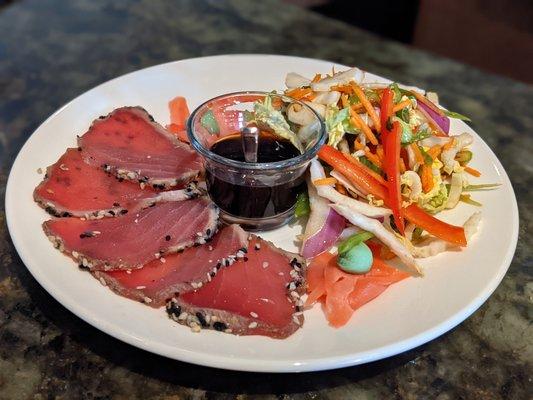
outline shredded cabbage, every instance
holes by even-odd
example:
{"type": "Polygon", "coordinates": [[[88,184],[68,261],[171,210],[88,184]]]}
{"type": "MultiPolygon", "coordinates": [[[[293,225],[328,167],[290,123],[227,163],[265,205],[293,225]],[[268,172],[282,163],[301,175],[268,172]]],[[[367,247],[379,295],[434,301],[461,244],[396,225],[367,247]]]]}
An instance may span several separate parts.
{"type": "Polygon", "coordinates": [[[334,147],[336,147],[343,138],[345,133],[356,133],[350,122],[350,112],[349,108],[339,109],[336,105],[331,105],[327,107],[325,115],[325,122],[327,130],[329,134],[329,139],[328,144],[334,147]]]}
{"type": "Polygon", "coordinates": [[[257,100],[254,104],[254,113],[255,121],[266,125],[272,129],[277,135],[288,140],[303,153],[303,147],[297,135],[293,132],[281,111],[275,109],[272,105],[272,96],[267,95],[263,102],[257,100]]]}
{"type": "Polygon", "coordinates": [[[444,209],[446,205],[448,197],[448,191],[445,184],[442,179],[440,171],[442,164],[437,158],[432,164],[433,176],[433,188],[427,193],[422,193],[419,195],[418,204],[425,210],[432,213],[436,213],[444,209]]]}

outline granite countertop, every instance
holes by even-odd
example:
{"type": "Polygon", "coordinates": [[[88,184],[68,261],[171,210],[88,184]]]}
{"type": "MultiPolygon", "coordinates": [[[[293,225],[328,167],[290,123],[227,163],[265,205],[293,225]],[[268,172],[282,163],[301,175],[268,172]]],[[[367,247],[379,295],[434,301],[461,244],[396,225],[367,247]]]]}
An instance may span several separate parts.
{"type": "Polygon", "coordinates": [[[395,80],[435,90],[447,107],[472,117],[472,125],[496,153],[511,177],[520,207],[520,236],[516,254],[506,277],[488,301],[464,323],[436,340],[395,357],[361,366],[326,372],[288,375],[239,373],[200,367],[169,360],[126,345],[89,326],[52,299],[29,274],[14,249],[6,227],[3,199],[0,208],[0,399],[93,398],[131,399],[135,398],[178,399],[339,399],[402,399],[526,399],[532,392],[533,361],[532,298],[532,238],[527,234],[532,218],[532,172],[533,88],[379,38],[336,21],[270,0],[258,2],[238,1],[21,0],[0,8],[0,192],[3,197],[10,166],[23,143],[42,121],[64,103],[88,89],[118,75],[163,62],[205,55],[228,53],[264,53],[287,54],[327,59],[360,67],[395,80]]]}

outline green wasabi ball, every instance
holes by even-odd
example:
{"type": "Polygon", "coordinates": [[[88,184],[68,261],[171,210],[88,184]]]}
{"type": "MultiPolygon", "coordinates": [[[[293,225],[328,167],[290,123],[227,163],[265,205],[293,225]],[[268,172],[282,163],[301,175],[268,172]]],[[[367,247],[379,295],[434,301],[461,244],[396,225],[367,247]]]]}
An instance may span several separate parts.
{"type": "Polygon", "coordinates": [[[347,251],[342,253],[337,256],[337,263],[340,268],[344,271],[350,273],[362,274],[368,272],[371,268],[373,262],[373,258],[372,253],[368,246],[363,242],[362,242],[347,251]]]}

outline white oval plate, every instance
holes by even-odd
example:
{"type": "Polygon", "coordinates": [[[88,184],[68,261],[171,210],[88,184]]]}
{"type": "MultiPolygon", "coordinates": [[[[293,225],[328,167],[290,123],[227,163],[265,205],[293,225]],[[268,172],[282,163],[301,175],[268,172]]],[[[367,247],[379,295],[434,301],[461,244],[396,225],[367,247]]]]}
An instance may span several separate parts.
{"type": "MultiPolygon", "coordinates": [[[[208,98],[233,91],[283,89],[285,73],[295,71],[311,77],[318,72],[331,72],[332,62],[284,56],[258,55],[227,55],[185,60],[156,66],[125,75],[105,83],[79,96],[49,117],[31,136],[20,151],[10,173],[6,195],[6,216],[12,240],[22,260],[39,283],[57,300],[76,315],[103,331],[134,346],[175,359],[202,365],[234,370],[270,372],[292,372],[331,369],[364,363],[394,355],[427,342],[456,326],[480,306],[497,287],[511,262],[517,242],[518,214],[515,196],[506,172],[489,147],[465,123],[452,120],[452,133],[471,132],[475,137],[473,166],[484,173],[480,182],[497,182],[503,185],[496,191],[475,193],[475,199],[483,203],[481,228],[466,250],[446,253],[421,262],[426,274],[424,278],[410,278],[392,286],[375,300],[358,310],[347,325],[340,329],[330,328],[318,306],[305,314],[305,326],[285,341],[263,337],[241,337],[209,331],[196,334],[168,319],[166,313],[116,295],[86,273],[79,270],[72,261],[53,248],[42,231],[41,224],[49,216],[32,201],[32,191],[43,177],[36,171],[55,162],[67,147],[75,146],[76,134],[84,133],[93,119],[119,106],[142,105],[162,124],[168,123],[167,101],[177,95],[184,95],[192,109],[208,98]]],[[[262,235],[285,249],[295,251],[294,236],[301,229],[285,227],[262,235]]],[[[461,224],[476,208],[461,203],[455,210],[440,215],[450,222],[461,224]]],[[[367,73],[366,81],[387,81],[367,73]]],[[[335,64],[337,71],[346,67],[335,64]]]]}

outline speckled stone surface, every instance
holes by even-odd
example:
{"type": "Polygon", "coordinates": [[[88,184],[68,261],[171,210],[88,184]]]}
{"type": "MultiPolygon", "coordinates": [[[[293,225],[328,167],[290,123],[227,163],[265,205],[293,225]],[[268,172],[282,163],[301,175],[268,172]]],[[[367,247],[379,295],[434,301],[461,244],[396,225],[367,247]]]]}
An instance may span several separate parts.
{"type": "Polygon", "coordinates": [[[528,232],[532,221],[533,153],[533,88],[371,36],[341,23],[272,1],[230,1],[22,0],[0,9],[0,192],[3,198],[9,168],[24,141],[47,116],[73,97],[106,80],[137,69],[172,60],[222,53],[271,53],[323,58],[357,66],[393,79],[438,91],[444,105],[473,118],[472,126],[496,152],[512,179],[520,209],[520,237],[516,255],[506,277],[491,298],[468,320],[450,332],[428,344],[398,356],[367,365],[326,372],[289,375],[239,373],[199,367],[162,358],[126,345],[87,325],[51,298],[28,273],[15,251],[6,228],[3,199],[0,208],[0,399],[222,399],[531,399],[533,370],[532,239],[528,232]]]}

